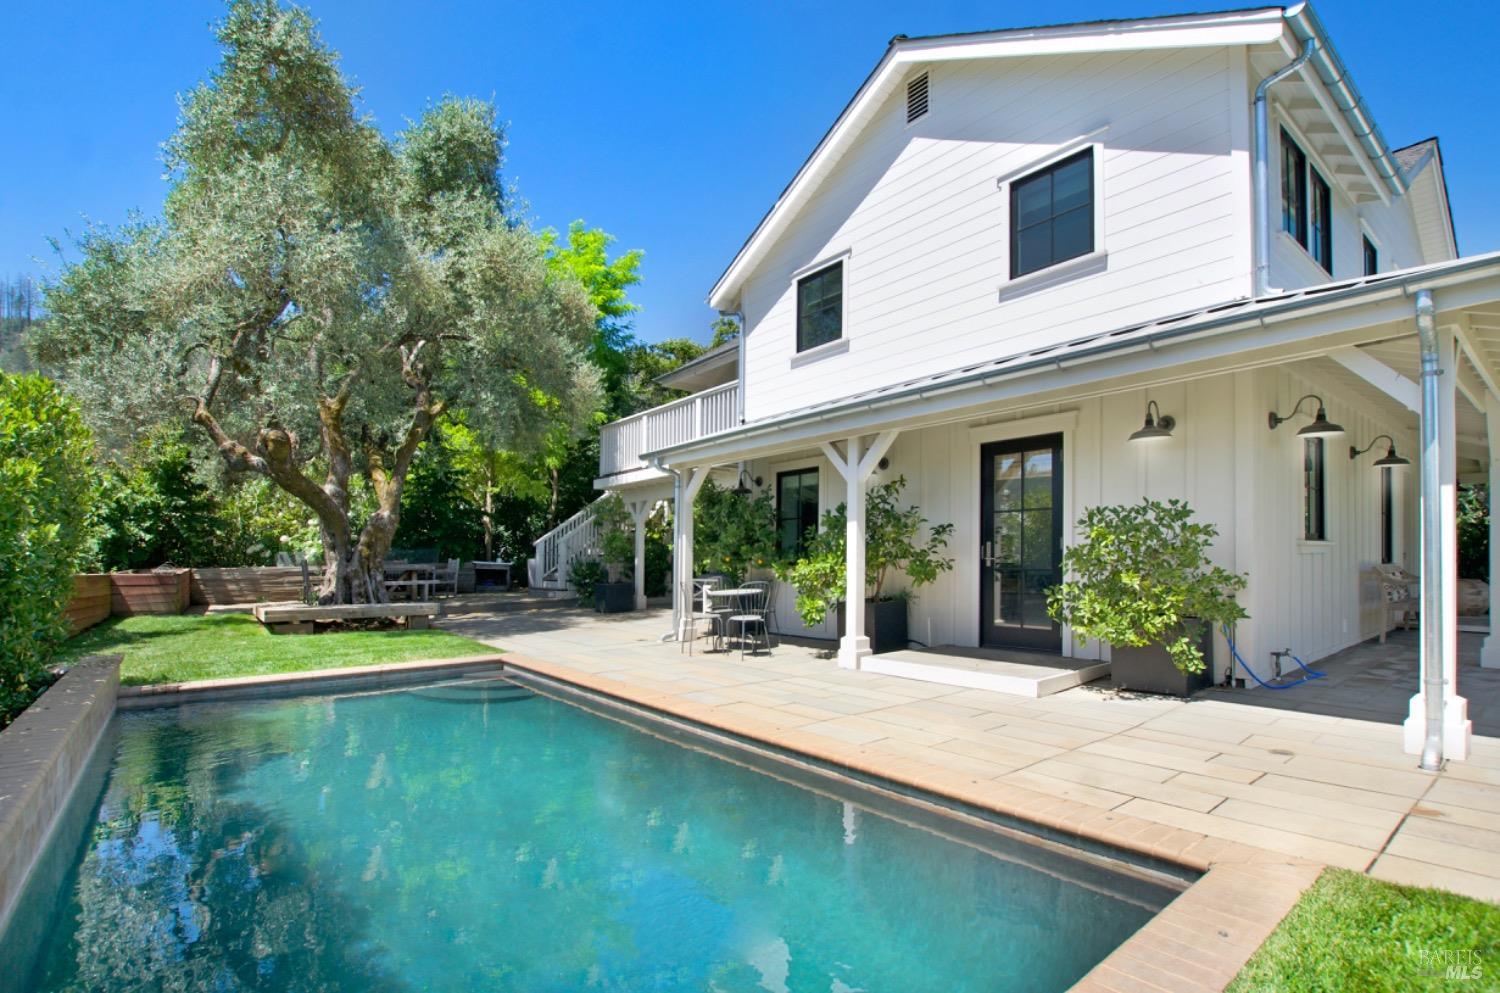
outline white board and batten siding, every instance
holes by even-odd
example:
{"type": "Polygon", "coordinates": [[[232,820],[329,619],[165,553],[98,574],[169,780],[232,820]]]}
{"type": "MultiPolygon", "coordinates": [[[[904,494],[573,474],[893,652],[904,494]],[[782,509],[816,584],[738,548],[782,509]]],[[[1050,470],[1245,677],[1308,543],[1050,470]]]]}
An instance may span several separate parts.
{"type": "MultiPolygon", "coordinates": [[[[1288,647],[1308,662],[1378,634],[1382,616],[1369,574],[1381,555],[1379,472],[1369,465],[1378,452],[1350,462],[1347,447],[1384,432],[1395,434],[1398,450],[1414,450],[1415,437],[1354,403],[1339,402],[1331,412],[1349,431],[1326,442],[1327,542],[1303,541],[1302,443],[1294,433],[1311,415],[1269,431],[1264,417],[1273,406],[1284,412],[1314,385],[1283,369],[1267,368],[1112,394],[1038,409],[999,412],[987,419],[902,433],[888,454],[889,468],[876,474],[872,486],[904,475],[906,497],[930,522],[956,525],[949,549],[956,567],[917,595],[909,615],[911,637],[925,644],[973,646],[979,642],[980,446],[987,441],[1064,434],[1064,545],[1075,542],[1074,522],[1088,506],[1136,502],[1143,497],[1184,500],[1221,534],[1211,554],[1217,565],[1250,575],[1250,587],[1241,599],[1252,619],[1238,630],[1241,651],[1264,676],[1272,649],[1288,647]],[[1178,420],[1171,441],[1132,445],[1127,435],[1139,426],[1148,398],[1178,420]]],[[[844,482],[820,455],[810,453],[754,463],[752,472],[773,487],[777,470],[820,468],[821,512],[845,501],[844,482]]],[[[1413,472],[1396,469],[1395,560],[1408,563],[1415,549],[1406,540],[1414,525],[1413,472]]],[[[783,588],[777,611],[781,631],[834,639],[838,634],[831,620],[810,631],[795,616],[793,591],[783,588]]],[[[1063,652],[1080,658],[1108,658],[1107,646],[1074,642],[1066,631],[1063,652]]],[[[1217,679],[1229,659],[1222,638],[1216,638],[1217,679]]]]}
{"type": "Polygon", "coordinates": [[[931,110],[908,126],[904,88],[898,88],[744,285],[746,418],[756,420],[825,400],[1246,295],[1250,273],[1248,112],[1240,102],[1246,72],[1242,49],[1210,48],[943,63],[929,69],[931,110]],[[1099,158],[1103,256],[1070,279],[1009,283],[1008,179],[1086,142],[1099,158]],[[811,362],[795,363],[795,275],[843,254],[846,270],[844,333],[848,349],[811,362]]]}

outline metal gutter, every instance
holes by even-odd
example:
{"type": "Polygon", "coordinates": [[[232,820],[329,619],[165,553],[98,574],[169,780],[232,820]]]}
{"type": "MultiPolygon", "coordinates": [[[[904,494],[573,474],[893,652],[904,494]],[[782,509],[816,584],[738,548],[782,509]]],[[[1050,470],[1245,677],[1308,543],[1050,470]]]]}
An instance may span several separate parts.
{"type": "Polygon", "coordinates": [[[1256,306],[1256,301],[1231,302],[1204,309],[1202,315],[1225,309],[1224,315],[1188,323],[1193,314],[1154,323],[1170,325],[1150,335],[1111,340],[1118,331],[1089,336],[1104,340],[1098,345],[1081,348],[1065,356],[1051,354],[1067,347],[1066,343],[1046,350],[1047,354],[998,370],[982,371],[938,382],[920,384],[820,410],[795,413],[642,454],[646,463],[665,463],[708,442],[752,440],[800,424],[810,424],[913,399],[924,399],[971,387],[989,385],[1050,368],[1063,369],[1108,357],[1184,341],[1197,337],[1265,327],[1269,321],[1285,316],[1307,316],[1353,302],[1363,303],[1402,298],[1463,278],[1475,271],[1491,267],[1500,275],[1500,251],[1409,271],[1369,277],[1340,288],[1303,290],[1274,296],[1247,315],[1242,307],[1256,306]]]}
{"type": "Polygon", "coordinates": [[[1284,16],[1294,36],[1304,47],[1315,42],[1318,50],[1311,61],[1315,70],[1349,123],[1361,145],[1375,164],[1393,195],[1398,196],[1404,194],[1406,187],[1401,170],[1367,106],[1352,80],[1347,68],[1332,45],[1326,29],[1307,2],[1286,9],[1284,16]]]}
{"type": "Polygon", "coordinates": [[[1269,128],[1268,95],[1270,87],[1300,69],[1318,48],[1318,42],[1314,39],[1307,42],[1295,59],[1261,80],[1254,93],[1254,213],[1255,217],[1254,238],[1255,256],[1253,294],[1259,296],[1269,293],[1270,243],[1271,236],[1269,167],[1268,163],[1270,142],[1269,128]]]}

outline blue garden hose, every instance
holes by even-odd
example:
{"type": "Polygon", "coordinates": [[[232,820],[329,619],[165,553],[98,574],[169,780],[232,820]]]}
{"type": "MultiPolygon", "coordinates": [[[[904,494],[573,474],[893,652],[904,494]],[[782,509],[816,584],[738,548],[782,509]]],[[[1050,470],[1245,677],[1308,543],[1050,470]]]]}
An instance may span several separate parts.
{"type": "Polygon", "coordinates": [[[1263,688],[1275,690],[1285,690],[1325,677],[1325,673],[1311,670],[1296,656],[1288,652],[1288,655],[1306,675],[1292,682],[1279,684],[1267,682],[1259,677],[1240,655],[1227,626],[1223,626],[1221,630],[1231,651],[1232,659],[1229,677],[1233,679],[1233,665],[1236,661],[1242,669],[1263,688]]]}

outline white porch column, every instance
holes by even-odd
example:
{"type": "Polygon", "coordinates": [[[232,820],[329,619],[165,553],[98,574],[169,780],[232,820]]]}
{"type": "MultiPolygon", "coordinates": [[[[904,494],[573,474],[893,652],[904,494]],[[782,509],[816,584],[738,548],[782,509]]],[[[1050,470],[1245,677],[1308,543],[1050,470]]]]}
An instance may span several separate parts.
{"type": "Polygon", "coordinates": [[[634,571],[635,605],[638,611],[646,608],[645,581],[646,564],[645,559],[645,526],[656,501],[637,498],[628,502],[627,507],[634,523],[634,571]]]}
{"type": "Polygon", "coordinates": [[[1480,658],[1482,667],[1500,668],[1500,629],[1496,628],[1500,620],[1500,519],[1497,515],[1496,495],[1500,488],[1500,402],[1494,395],[1486,392],[1486,428],[1489,456],[1488,482],[1489,528],[1489,614],[1490,632],[1483,641],[1480,658]]]}
{"type": "MultiPolygon", "coordinates": [[[[1457,555],[1456,400],[1457,362],[1455,338],[1451,327],[1436,331],[1438,374],[1435,378],[1436,402],[1437,492],[1428,492],[1431,482],[1425,461],[1430,457],[1424,442],[1421,505],[1422,584],[1424,589],[1421,622],[1423,633],[1419,686],[1403,728],[1405,750],[1412,754],[1423,754],[1428,724],[1428,681],[1436,666],[1442,681],[1442,757],[1458,761],[1467,758],[1471,728],[1465,699],[1457,694],[1457,555]],[[1428,511],[1433,500],[1439,504],[1435,532],[1428,511]],[[1441,603],[1441,612],[1430,609],[1434,602],[1441,603]],[[1438,637],[1434,639],[1429,625],[1436,625],[1438,637]],[[1436,643],[1438,656],[1433,659],[1430,649],[1436,643]]],[[[1431,320],[1431,296],[1422,292],[1418,300],[1418,327],[1424,319],[1431,320]]],[[[1424,375],[1423,390],[1431,388],[1424,375]]]]}
{"type": "Polygon", "coordinates": [[[845,628],[840,641],[839,664],[842,668],[859,669],[863,659],[871,654],[871,646],[865,631],[865,492],[867,481],[898,435],[897,430],[879,433],[867,451],[862,451],[861,437],[853,436],[847,439],[843,458],[831,443],[825,442],[821,445],[826,456],[846,481],[846,573],[845,628]]]}
{"type": "Polygon", "coordinates": [[[693,504],[698,493],[708,477],[711,467],[701,466],[674,470],[678,482],[674,490],[674,520],[675,524],[673,601],[674,605],[674,637],[679,640],[683,639],[687,626],[687,618],[694,609],[691,600],[691,585],[693,577],[693,539],[694,525],[693,504]]]}

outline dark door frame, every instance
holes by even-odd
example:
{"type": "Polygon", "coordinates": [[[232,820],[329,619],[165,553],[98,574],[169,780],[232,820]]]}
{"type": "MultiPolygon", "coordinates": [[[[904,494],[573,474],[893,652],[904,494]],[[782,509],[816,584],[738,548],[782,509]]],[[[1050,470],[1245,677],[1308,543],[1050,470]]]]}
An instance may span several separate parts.
{"type": "Polygon", "coordinates": [[[1052,541],[1054,564],[1060,579],[1060,568],[1057,564],[1061,551],[1066,505],[1066,491],[1064,479],[1066,453],[1064,432],[1054,431],[1041,434],[995,440],[981,444],[979,450],[979,471],[980,507],[977,554],[980,558],[978,571],[979,593],[978,644],[984,647],[996,647],[1055,654],[1062,654],[1064,642],[1062,627],[1053,621],[1050,628],[1014,629],[1019,636],[1012,638],[997,638],[991,620],[994,616],[992,569],[983,560],[986,541],[993,542],[994,490],[993,470],[995,456],[1002,454],[1047,448],[1053,451],[1052,479],[1052,541]]]}

